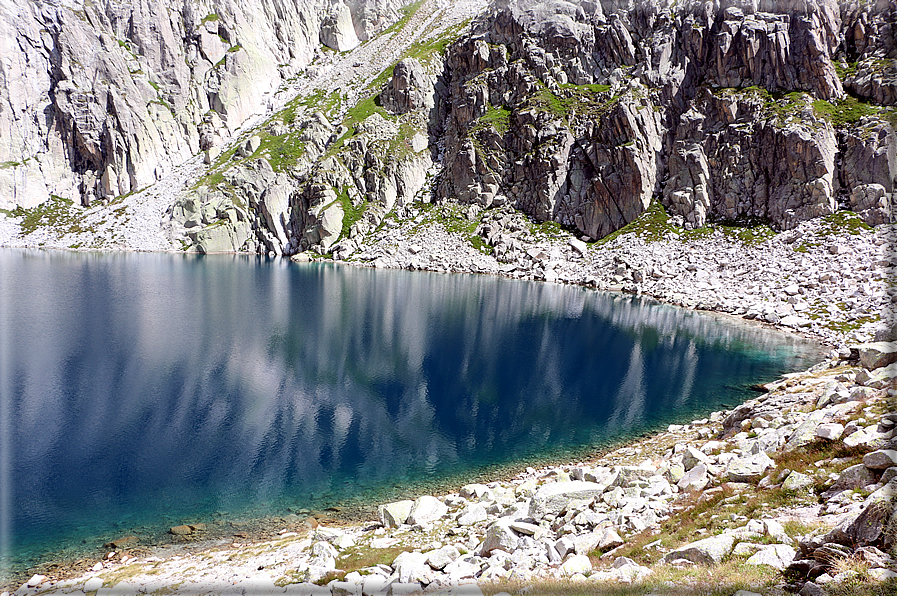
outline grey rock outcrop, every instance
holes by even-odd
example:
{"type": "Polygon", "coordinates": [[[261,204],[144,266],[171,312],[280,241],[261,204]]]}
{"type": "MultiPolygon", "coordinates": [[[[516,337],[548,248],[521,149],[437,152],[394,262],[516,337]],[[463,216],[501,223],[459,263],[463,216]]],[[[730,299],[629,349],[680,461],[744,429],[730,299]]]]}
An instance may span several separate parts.
{"type": "Polygon", "coordinates": [[[786,230],[807,219],[833,213],[843,199],[874,225],[892,220],[895,138],[888,122],[871,117],[861,133],[843,125],[843,135],[816,108],[813,102],[842,102],[846,96],[838,61],[855,58],[860,68],[846,80],[851,90],[879,104],[892,104],[894,43],[884,38],[891,32],[894,7],[828,2],[728,3],[715,7],[691,1],[664,7],[642,1],[627,4],[523,0],[496,5],[494,13],[477,21],[471,34],[454,45],[448,54],[442,108],[446,143],[445,171],[437,195],[486,206],[506,200],[539,221],[555,220],[593,238],[604,236],[638,217],[658,193],[665,207],[692,228],[713,220],[761,219],[786,230]],[[770,94],[788,94],[783,101],[770,94]]]}
{"type": "Polygon", "coordinates": [[[150,185],[193,155],[228,139],[249,117],[264,112],[269,99],[283,80],[303,70],[319,51],[319,38],[344,51],[397,19],[401,0],[357,0],[349,5],[337,3],[331,11],[324,0],[240,2],[215,0],[210,4],[187,0],[167,0],[162,2],[96,3],[79,0],[62,3],[14,0],[0,6],[0,45],[7,60],[0,84],[0,207],[33,207],[54,194],[86,205],[96,200],[106,200],[150,185]]]}
{"type": "Polygon", "coordinates": [[[426,74],[419,61],[414,58],[407,58],[398,62],[393,69],[393,74],[381,95],[384,106],[398,114],[403,114],[417,110],[427,110],[433,108],[435,104],[434,89],[432,78],[426,74]]]}

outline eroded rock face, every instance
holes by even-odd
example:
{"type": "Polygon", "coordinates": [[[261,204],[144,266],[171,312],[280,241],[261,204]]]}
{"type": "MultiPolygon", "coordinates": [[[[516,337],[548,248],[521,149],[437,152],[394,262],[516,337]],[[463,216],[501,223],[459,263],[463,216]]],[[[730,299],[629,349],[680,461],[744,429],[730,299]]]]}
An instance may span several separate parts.
{"type": "Polygon", "coordinates": [[[646,2],[625,3],[557,2],[522,0],[498,6],[449,51],[442,104],[446,151],[445,170],[437,195],[486,206],[507,201],[540,221],[555,220],[592,237],[603,237],[640,215],[655,195],[689,227],[703,226],[708,220],[764,219],[781,228],[792,228],[802,220],[834,213],[840,200],[858,208],[869,223],[883,223],[892,217],[895,142],[891,126],[879,117],[864,121],[862,133],[846,126],[841,133],[813,109],[813,101],[843,99],[846,92],[835,63],[851,58],[860,66],[845,80],[852,91],[882,104],[890,103],[894,87],[892,41],[883,39],[891,30],[892,8],[826,2],[756,3],[714,7],[698,2],[677,3],[669,8],[646,2]],[[770,94],[788,94],[787,100],[775,100],[770,94]],[[874,62],[876,52],[892,60],[874,62]]]}
{"type": "Polygon", "coordinates": [[[0,207],[34,206],[54,194],[85,204],[118,196],[153,183],[179,163],[229,138],[234,130],[252,116],[265,111],[267,98],[283,80],[307,66],[319,50],[319,38],[339,51],[349,49],[396,18],[402,0],[360,0],[331,7],[323,0],[242,2],[219,0],[208,3],[168,0],[159,2],[99,3],[81,1],[48,4],[29,0],[13,0],[0,6],[0,48],[5,59],[0,91],[0,207]]]}
{"type": "Polygon", "coordinates": [[[404,114],[416,110],[433,109],[435,101],[433,83],[430,76],[425,73],[419,61],[413,58],[405,58],[396,64],[393,71],[393,75],[384,90],[382,97],[384,106],[398,114],[404,114]]]}

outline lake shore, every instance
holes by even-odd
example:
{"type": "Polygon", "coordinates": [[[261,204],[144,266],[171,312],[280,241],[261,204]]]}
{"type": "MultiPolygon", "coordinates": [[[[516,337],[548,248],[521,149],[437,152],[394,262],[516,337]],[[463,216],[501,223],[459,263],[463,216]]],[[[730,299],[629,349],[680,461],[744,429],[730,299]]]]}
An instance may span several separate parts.
{"type": "MultiPolygon", "coordinates": [[[[653,564],[643,565],[633,557],[632,548],[644,541],[645,531],[657,531],[662,523],[690,509],[688,503],[676,512],[672,508],[655,517],[654,523],[623,527],[605,521],[572,529],[571,535],[583,534],[582,529],[599,542],[585,550],[573,548],[559,561],[548,561],[544,567],[532,562],[539,558],[531,553],[525,565],[530,567],[524,575],[516,574],[520,567],[517,563],[496,566],[489,564],[492,558],[482,551],[489,529],[502,519],[506,509],[517,506],[520,495],[530,503],[542,487],[561,481],[584,482],[585,475],[591,473],[593,484],[601,484],[598,475],[584,470],[637,468],[650,460],[656,463],[651,475],[645,476],[646,472],[635,472],[642,483],[647,478],[662,477],[670,489],[667,495],[674,504],[688,495],[693,509],[709,502],[700,495],[716,495],[726,499],[740,495],[748,502],[772,487],[780,488],[786,478],[777,478],[786,468],[778,463],[761,478],[753,478],[751,482],[730,482],[725,472],[727,468],[717,457],[725,453],[745,454],[756,448],[744,444],[747,435],[769,428],[770,424],[745,418],[734,428],[727,428],[725,424],[740,407],[730,412],[717,412],[705,419],[605,450],[600,454],[573,463],[568,461],[526,469],[520,467],[473,484],[484,487],[453,493],[433,490],[441,497],[437,500],[446,511],[435,521],[390,527],[381,516],[375,521],[371,508],[357,512],[362,521],[323,512],[294,519],[268,520],[259,531],[243,530],[211,541],[202,539],[202,531],[187,530],[182,543],[153,549],[136,548],[124,542],[123,548],[111,548],[101,560],[91,559],[50,573],[33,589],[27,588],[26,593],[50,593],[54,590],[77,593],[97,578],[110,587],[121,584],[125,590],[139,586],[159,588],[190,581],[190,569],[195,568],[197,559],[209,561],[203,572],[215,579],[208,579],[222,591],[238,584],[265,590],[281,582],[287,589],[291,586],[317,593],[308,579],[320,580],[339,569],[343,572],[339,579],[358,580],[351,573],[364,568],[370,575],[375,568],[386,574],[385,565],[400,576],[394,579],[410,579],[395,571],[394,560],[383,559],[397,556],[397,543],[402,551],[435,551],[456,542],[459,558],[465,550],[467,555],[480,558],[480,566],[472,577],[456,577],[457,580],[475,580],[484,586],[493,584],[521,588],[543,581],[564,583],[572,581],[577,584],[594,576],[595,585],[600,585],[599,577],[615,583],[626,575],[630,583],[637,577],[645,581],[651,574],[643,570],[663,567],[664,573],[676,575],[657,555],[653,564]],[[696,491],[693,486],[679,489],[680,478],[669,475],[673,465],[683,465],[683,474],[695,469],[682,464],[681,457],[686,451],[682,446],[708,452],[718,460],[706,464],[707,485],[696,491]],[[280,560],[273,568],[283,575],[274,578],[267,572],[264,581],[255,576],[222,583],[224,576],[235,575],[237,567],[226,562],[234,556],[246,560],[238,566],[241,573],[245,573],[249,564],[268,569],[272,560],[280,560]],[[293,563],[304,561],[309,564],[314,557],[323,557],[326,569],[333,558],[333,567],[318,577],[289,572],[293,563]],[[628,544],[628,560],[637,562],[635,568],[625,561],[620,568],[628,568],[623,575],[608,576],[599,574],[616,573],[605,569],[607,552],[625,550],[628,544]],[[365,558],[357,551],[362,550],[377,552],[378,565],[346,569],[336,564],[347,556],[357,562],[365,558]],[[580,574],[561,571],[566,559],[577,556],[590,557],[591,572],[585,569],[580,574]],[[457,519],[473,508],[480,517],[479,503],[487,516],[467,526],[457,526],[457,519]],[[600,545],[610,527],[623,544],[609,549],[600,545]],[[164,580],[151,570],[160,567],[167,568],[164,580]],[[392,539],[399,541],[377,549],[373,546],[378,538],[380,547],[392,539]],[[352,546],[333,546],[337,538],[352,546]],[[482,581],[484,572],[499,568],[505,571],[493,571],[482,581]],[[256,565],[260,557],[269,563],[256,565]],[[520,491],[516,490],[524,484],[530,488],[520,491]],[[657,462],[667,463],[665,471],[657,462]],[[312,547],[326,543],[334,552],[323,546],[312,547]],[[662,454],[658,446],[666,447],[662,454]]],[[[713,241],[689,240],[687,244],[676,238],[667,238],[653,249],[654,264],[648,272],[644,261],[652,243],[647,243],[636,233],[621,236],[593,252],[579,253],[569,239],[536,238],[523,253],[551,254],[547,261],[531,259],[533,266],[493,271],[478,263],[481,253],[473,254],[450,234],[441,237],[437,225],[428,230],[429,245],[419,246],[413,243],[420,237],[407,234],[414,221],[412,217],[408,223],[395,225],[368,254],[372,259],[359,259],[353,264],[365,266],[495,273],[525,279],[542,279],[564,283],[578,283],[601,289],[616,290],[622,284],[629,292],[647,294],[664,301],[696,309],[709,310],[750,325],[776,326],[789,333],[798,333],[832,347],[827,361],[807,371],[798,372],[773,385],[772,395],[788,396],[792,387],[807,387],[800,400],[786,403],[782,408],[796,419],[790,423],[792,433],[820,410],[814,409],[829,384],[841,385],[848,400],[841,402],[842,409],[835,414],[825,413],[833,421],[820,424],[841,424],[842,430],[854,422],[853,433],[860,432],[868,451],[886,451],[893,434],[876,433],[868,426],[870,412],[886,423],[886,416],[895,409],[887,387],[893,387],[892,377],[877,378],[877,387],[866,388],[861,381],[873,373],[858,365],[856,350],[851,351],[850,345],[864,341],[887,338],[887,331],[873,320],[863,320],[873,303],[882,314],[889,312],[891,297],[884,282],[892,276],[890,240],[897,230],[887,226],[856,232],[848,231],[825,236],[821,246],[811,247],[792,261],[787,258],[781,259],[782,280],[770,278],[768,269],[753,270],[748,266],[752,262],[770,263],[782,250],[792,250],[794,232],[784,232],[757,245],[738,244],[727,238],[715,238],[729,252],[727,266],[714,269],[709,277],[698,273],[711,268],[691,270],[685,262],[702,264],[716,258],[713,241]],[[835,316],[825,307],[844,297],[843,286],[856,278],[861,292],[853,292],[851,304],[842,304],[835,316]],[[390,248],[395,242],[414,249],[390,254],[390,248]],[[796,279],[786,279],[794,268],[800,268],[802,274],[796,279]],[[441,266],[450,256],[459,265],[446,268],[441,266]],[[744,291],[764,283],[763,291],[756,293],[744,291]],[[682,279],[663,273],[678,270],[682,279]],[[741,271],[741,275],[727,276],[728,270],[741,271]],[[617,267],[605,272],[608,263],[618,263],[617,267]],[[840,283],[835,283],[833,273],[838,272],[840,283]],[[852,409],[843,407],[844,403],[853,404],[852,409]],[[829,298],[820,306],[821,296],[829,298]],[[855,269],[846,263],[859,264],[855,269]],[[803,318],[810,306],[814,309],[803,318]],[[464,254],[449,252],[461,250],[464,254]]],[[[770,520],[802,518],[800,530],[817,523],[830,527],[843,520],[844,514],[806,514],[809,507],[826,508],[826,503],[819,504],[820,496],[812,491],[799,494],[800,502],[781,508],[770,520]]],[[[862,461],[863,446],[847,445],[846,450],[854,455],[839,458],[850,460],[836,464],[841,470],[829,471],[828,484],[837,485],[838,472],[852,466],[842,464],[862,461]]],[[[537,531],[526,526],[525,531],[510,530],[517,539],[535,536],[537,531]]],[[[797,237],[818,237],[821,231],[810,229],[807,223],[797,237]]],[[[342,584],[330,586],[326,593],[354,593],[342,584]]],[[[770,453],[772,460],[791,457],[777,446],[770,453]]],[[[793,547],[800,544],[802,533],[782,542],[793,547]]],[[[813,433],[809,445],[822,440],[832,450],[830,439],[817,439],[813,433]]],[[[673,549],[671,545],[653,554],[666,556],[673,549]]],[[[748,402],[747,406],[771,399],[765,396],[748,402]]],[[[692,538],[700,537],[699,529],[710,534],[709,528],[696,528],[692,538]]],[[[541,523],[553,531],[555,518],[541,523]]],[[[591,508],[603,501],[591,495],[591,508]]],[[[623,491],[646,487],[621,485],[623,491]]],[[[649,549],[643,562],[650,563],[652,557],[649,549]]],[[[820,477],[815,482],[821,490],[825,483],[820,477]]],[[[881,483],[883,473],[877,478],[882,487],[890,486],[889,482],[881,483]]],[[[554,535],[553,542],[564,538],[562,533],[554,535]]],[[[433,582],[418,582],[418,588],[433,582]]],[[[884,422],[877,422],[874,426],[877,430],[884,422]]],[[[608,493],[606,485],[599,497],[608,493]]],[[[443,588],[448,589],[452,585],[450,580],[443,588]]],[[[821,459],[809,463],[815,466],[821,459]]],[[[744,518],[745,525],[752,520],[744,518]]],[[[817,466],[821,471],[827,466],[817,466]]],[[[540,548],[547,549],[540,541],[540,548]]]]}
{"type": "MultiPolygon", "coordinates": [[[[169,588],[175,593],[272,593],[345,594],[380,585],[403,592],[467,593],[563,588],[574,593],[600,593],[611,586],[627,586],[637,591],[671,582],[698,590],[713,585],[760,589],[762,593],[783,593],[794,585],[793,572],[787,581],[780,571],[829,544],[856,526],[856,521],[873,503],[894,498],[897,470],[875,460],[894,456],[894,367],[868,369],[871,356],[864,353],[863,362],[831,360],[768,385],[769,392],[737,408],[642,438],[581,461],[526,469],[489,482],[464,485],[459,491],[380,506],[379,516],[359,522],[313,517],[284,523],[276,534],[236,532],[227,540],[191,541],[159,549],[113,548],[89,569],[72,569],[39,580],[21,593],[83,593],[99,588],[118,594],[169,588]],[[725,554],[714,554],[721,540],[725,554]]],[[[888,537],[881,527],[862,553],[849,559],[866,587],[894,581],[897,561],[872,545],[888,537]],[[879,556],[875,564],[861,558],[879,556]]],[[[840,569],[830,564],[821,584],[834,582],[840,569]]]]}

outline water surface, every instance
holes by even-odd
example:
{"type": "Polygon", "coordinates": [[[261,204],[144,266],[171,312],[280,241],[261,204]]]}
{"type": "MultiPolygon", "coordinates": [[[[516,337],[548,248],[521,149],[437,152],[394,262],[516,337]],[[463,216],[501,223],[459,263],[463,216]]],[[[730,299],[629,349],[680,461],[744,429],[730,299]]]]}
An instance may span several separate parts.
{"type": "Polygon", "coordinates": [[[492,466],[572,456],[636,434],[735,405],[752,395],[748,386],[813,363],[816,350],[787,336],[633,297],[571,287],[482,276],[433,274],[263,260],[248,257],[77,253],[5,250],[0,251],[0,557],[7,573],[31,565],[48,552],[79,548],[95,552],[105,541],[132,533],[151,543],[172,525],[317,509],[352,500],[371,503],[399,496],[422,484],[470,477],[492,466]]]}

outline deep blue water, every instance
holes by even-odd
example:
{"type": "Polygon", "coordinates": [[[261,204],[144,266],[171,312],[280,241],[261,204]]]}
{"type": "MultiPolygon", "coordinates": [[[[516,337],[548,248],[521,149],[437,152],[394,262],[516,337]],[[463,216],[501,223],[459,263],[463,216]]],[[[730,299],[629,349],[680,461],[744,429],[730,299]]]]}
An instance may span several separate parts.
{"type": "Polygon", "coordinates": [[[814,363],[816,350],[783,335],[633,297],[487,276],[447,275],[271,261],[247,257],[150,254],[102,254],[0,250],[0,556],[6,573],[33,564],[40,555],[78,547],[96,553],[104,541],[133,533],[150,543],[169,527],[180,523],[285,514],[289,510],[322,508],[351,500],[370,503],[402,495],[416,486],[473,476],[495,466],[577,455],[625,437],[732,406],[751,396],[750,385],[814,363]]]}

